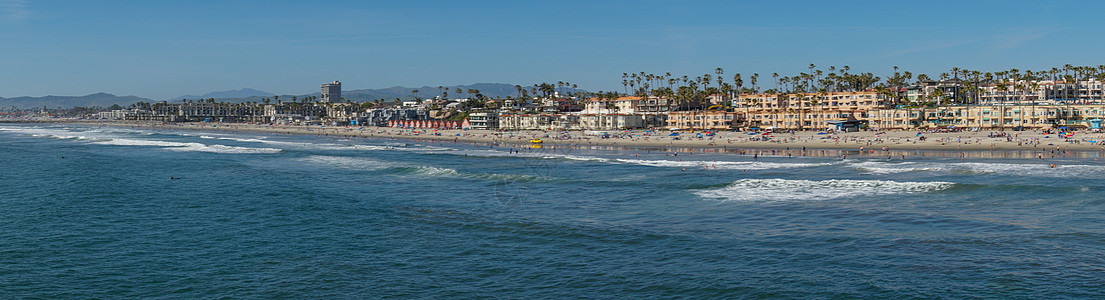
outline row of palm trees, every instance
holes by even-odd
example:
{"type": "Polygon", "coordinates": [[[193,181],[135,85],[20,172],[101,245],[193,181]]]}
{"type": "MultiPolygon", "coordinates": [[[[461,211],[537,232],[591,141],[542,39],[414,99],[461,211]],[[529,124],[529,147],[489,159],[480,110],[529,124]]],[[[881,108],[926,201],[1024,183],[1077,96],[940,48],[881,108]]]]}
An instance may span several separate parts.
{"type": "MultiPolygon", "coordinates": [[[[1013,95],[1024,95],[1026,90],[1037,90],[1039,81],[1053,81],[1065,83],[1067,88],[1059,90],[1058,98],[1076,103],[1088,101],[1078,95],[1075,83],[1088,80],[1105,81],[1105,65],[1091,66],[1076,66],[1069,64],[1041,71],[1012,69],[997,71],[982,71],[956,67],[937,75],[939,81],[947,83],[951,88],[938,90],[930,95],[926,104],[936,105],[947,104],[979,104],[984,87],[993,87],[1000,91],[1011,91],[1013,95]]],[[[820,69],[814,64],[809,64],[806,71],[790,76],[773,73],[774,87],[761,91],[765,93],[778,94],[859,91],[873,90],[878,91],[899,104],[907,104],[902,89],[914,85],[921,85],[937,81],[926,74],[918,74],[915,78],[913,73],[894,66],[885,79],[868,72],[853,73],[848,65],[842,67],[830,66],[825,70],[820,69]]],[[[645,73],[622,73],[623,94],[646,97],[653,96],[683,101],[701,101],[712,95],[721,95],[731,98],[739,94],[750,94],[761,93],[759,82],[760,74],[754,72],[750,77],[750,86],[746,87],[742,73],[733,74],[731,81],[726,80],[723,69],[719,67],[712,72],[696,76],[645,73]]]]}
{"type": "MultiPolygon", "coordinates": [[[[1040,71],[1012,69],[997,71],[985,71],[954,67],[937,75],[938,81],[926,74],[914,74],[894,66],[885,79],[868,72],[853,73],[849,66],[840,67],[830,66],[825,70],[818,69],[815,64],[809,64],[806,71],[792,76],[783,76],[773,72],[774,86],[761,92],[780,95],[785,99],[796,93],[815,93],[822,96],[810,98],[812,103],[832,92],[863,91],[874,90],[885,96],[897,105],[915,106],[962,105],[981,105],[984,88],[992,88],[999,92],[998,100],[1003,102],[1009,100],[1030,101],[1035,105],[1044,95],[1037,95],[1035,99],[1028,99],[1028,91],[1038,91],[1040,82],[1047,81],[1062,83],[1062,88],[1054,90],[1053,96],[1065,104],[1085,104],[1092,101],[1102,104],[1105,111],[1105,95],[1096,94],[1083,98],[1077,86],[1078,82],[1094,80],[1105,83],[1105,65],[1091,66],[1075,66],[1070,64],[1040,71]],[[910,102],[902,91],[908,86],[938,85],[921,98],[910,102]]],[[[740,94],[752,94],[761,93],[759,82],[760,74],[754,73],[749,77],[751,85],[745,88],[744,77],[739,73],[734,74],[731,81],[726,81],[723,68],[718,67],[714,72],[692,77],[687,75],[677,76],[670,73],[656,74],[643,72],[622,74],[623,95],[648,96],[670,99],[681,104],[703,101],[712,95],[720,95],[730,100],[740,94]]],[[[619,93],[599,92],[600,98],[612,99],[617,97],[619,93]]],[[[679,105],[681,110],[691,106],[679,105]]]]}

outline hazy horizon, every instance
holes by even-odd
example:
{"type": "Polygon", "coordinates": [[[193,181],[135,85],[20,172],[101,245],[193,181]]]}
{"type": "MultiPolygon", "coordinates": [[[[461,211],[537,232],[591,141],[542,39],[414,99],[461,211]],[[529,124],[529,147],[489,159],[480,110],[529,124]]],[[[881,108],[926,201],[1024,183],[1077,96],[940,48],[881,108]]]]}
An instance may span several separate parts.
{"type": "Polygon", "coordinates": [[[762,83],[769,83],[771,73],[798,74],[812,62],[820,68],[850,66],[853,72],[870,72],[884,78],[895,67],[932,76],[956,67],[978,70],[1039,69],[1065,65],[1098,65],[1104,63],[1097,51],[1105,43],[1098,38],[1104,29],[1094,23],[1105,2],[933,1],[924,3],[791,1],[787,2],[678,2],[658,1],[522,3],[507,1],[423,3],[391,3],[343,1],[322,5],[294,2],[235,2],[197,1],[182,3],[143,2],[87,3],[0,0],[0,37],[6,55],[0,55],[0,79],[7,84],[0,91],[2,97],[61,95],[74,96],[101,93],[157,99],[249,88],[285,96],[315,91],[323,83],[340,80],[346,90],[488,83],[526,84],[567,81],[587,90],[621,90],[622,72],[691,75],[712,74],[715,68],[723,68],[726,75],[760,73],[762,83]]]}

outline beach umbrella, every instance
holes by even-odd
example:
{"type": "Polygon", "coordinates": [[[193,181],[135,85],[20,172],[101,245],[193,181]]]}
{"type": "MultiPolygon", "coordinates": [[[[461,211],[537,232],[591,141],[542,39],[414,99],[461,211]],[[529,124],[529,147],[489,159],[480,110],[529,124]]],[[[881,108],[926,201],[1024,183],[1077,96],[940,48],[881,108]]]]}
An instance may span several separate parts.
{"type": "Polygon", "coordinates": [[[678,136],[681,134],[677,133],[672,133],[668,136],[678,136]]]}

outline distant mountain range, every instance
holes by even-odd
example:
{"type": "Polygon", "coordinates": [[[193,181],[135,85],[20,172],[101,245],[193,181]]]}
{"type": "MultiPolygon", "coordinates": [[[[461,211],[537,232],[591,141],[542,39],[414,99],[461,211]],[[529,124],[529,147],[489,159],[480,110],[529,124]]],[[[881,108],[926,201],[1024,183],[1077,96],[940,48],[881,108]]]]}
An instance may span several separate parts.
{"type": "MultiPolygon", "coordinates": [[[[399,86],[379,89],[342,90],[342,97],[348,101],[363,102],[381,99],[388,101],[398,98],[402,100],[412,99],[416,96],[420,98],[432,98],[446,93],[446,97],[450,99],[474,97],[467,91],[473,89],[488,97],[494,98],[517,97],[518,93],[515,85],[499,83],[478,83],[469,85],[442,86],[442,88],[427,86],[412,88],[399,86]],[[459,88],[461,93],[455,92],[459,88]],[[412,93],[415,89],[419,93],[412,93]]],[[[6,109],[14,106],[21,109],[25,109],[39,107],[56,108],[60,107],[67,108],[78,106],[87,107],[99,106],[104,108],[117,104],[125,107],[138,102],[161,102],[161,100],[155,100],[134,96],[120,96],[104,93],[97,93],[84,96],[55,96],[0,98],[0,109],[6,109]]],[[[236,90],[212,92],[198,96],[187,95],[165,100],[169,102],[179,102],[184,99],[195,100],[214,98],[216,101],[237,103],[246,101],[261,102],[266,98],[287,102],[291,102],[293,98],[302,99],[311,96],[320,96],[320,92],[308,93],[297,95],[280,95],[248,88],[236,90]]],[[[566,88],[562,91],[569,92],[583,91],[566,88]]],[[[521,86],[528,90],[532,85],[521,86]]]]}
{"type": "Polygon", "coordinates": [[[20,109],[40,108],[44,107],[54,109],[54,108],[88,107],[98,106],[106,108],[114,104],[125,106],[142,101],[147,102],[152,102],[152,100],[134,96],[120,96],[104,93],[97,93],[83,96],[56,96],[0,98],[0,109],[7,109],[13,106],[20,109]]]}

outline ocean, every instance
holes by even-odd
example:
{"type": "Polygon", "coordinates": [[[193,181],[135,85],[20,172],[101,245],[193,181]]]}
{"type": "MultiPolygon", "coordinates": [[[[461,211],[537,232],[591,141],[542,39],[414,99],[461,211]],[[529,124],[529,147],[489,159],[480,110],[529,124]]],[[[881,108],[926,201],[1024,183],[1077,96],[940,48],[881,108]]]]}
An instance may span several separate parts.
{"type": "Polygon", "coordinates": [[[894,153],[845,151],[716,152],[710,149],[683,149],[675,155],[665,149],[500,146],[418,141],[37,124],[0,124],[0,298],[797,298],[1098,298],[1105,293],[1105,167],[1099,153],[1036,153],[919,151],[894,153]]]}

